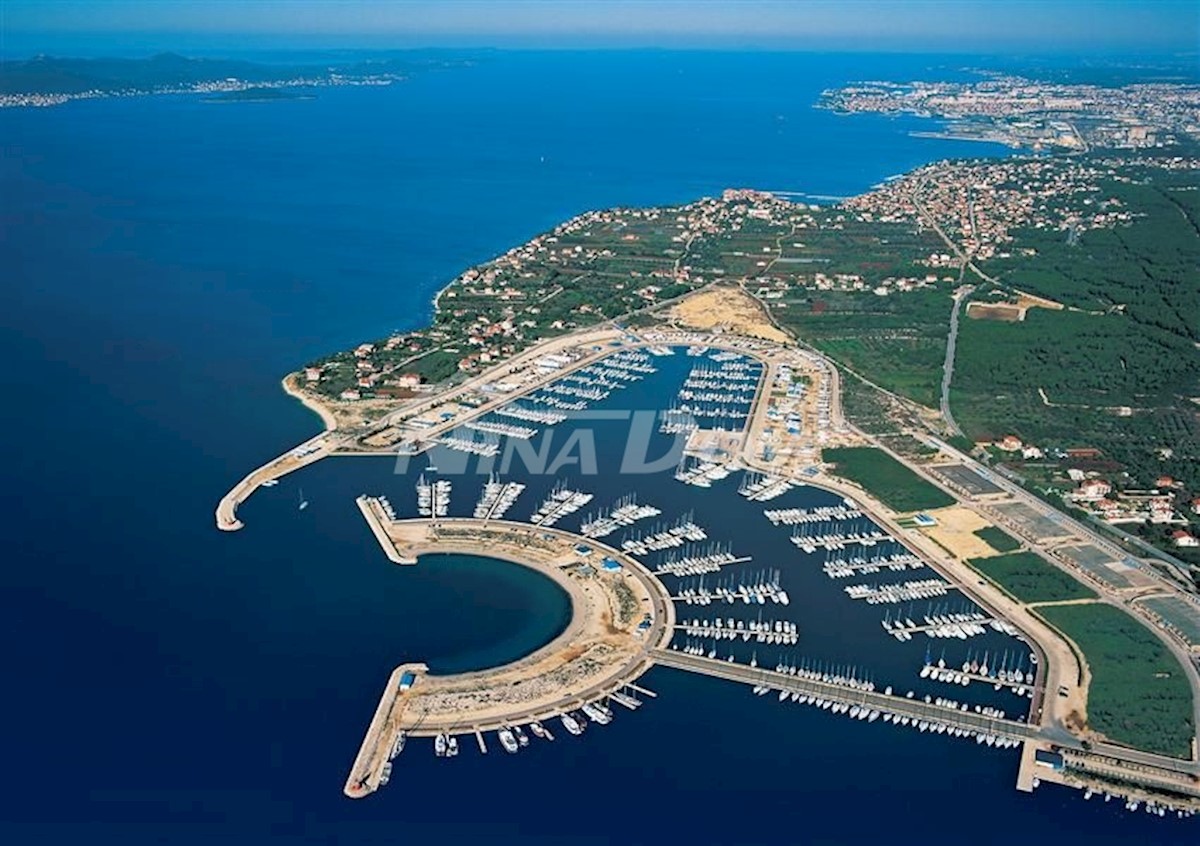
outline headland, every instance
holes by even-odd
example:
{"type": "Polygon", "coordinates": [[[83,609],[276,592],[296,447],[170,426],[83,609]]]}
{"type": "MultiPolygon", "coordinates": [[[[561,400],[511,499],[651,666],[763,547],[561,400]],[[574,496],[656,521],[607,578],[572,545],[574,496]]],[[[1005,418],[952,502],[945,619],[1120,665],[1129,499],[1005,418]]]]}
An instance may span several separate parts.
{"type": "MultiPolygon", "coordinates": [[[[768,280],[816,213],[758,192],[732,192],[679,210],[584,215],[483,268],[472,269],[439,297],[434,329],[359,347],[293,374],[287,387],[321,412],[327,431],[248,476],[221,502],[217,525],[237,529],[236,507],[261,484],[330,455],[420,456],[436,449],[492,459],[507,441],[528,440],[657,369],[651,360],[684,352],[697,360],[675,396],[685,407],[659,405],[659,432],[684,433],[687,445],[674,479],[703,489],[737,471],[744,477],[738,492],[751,501],[767,501],[800,485],[835,492],[845,505],[763,511],[774,525],[795,525],[791,541],[808,556],[824,549],[829,577],[928,567],[938,579],[847,587],[849,596],[887,605],[957,591],[974,609],[966,613],[884,617],[884,631],[900,643],[916,634],[967,639],[988,626],[1024,644],[1020,670],[968,659],[960,670],[927,656],[921,677],[963,685],[982,682],[1029,698],[1027,715],[876,684],[855,671],[781,660],[773,669],[735,654],[718,658],[717,642],[743,636],[740,627],[718,634],[720,620],[677,623],[673,603],[709,604],[714,596],[703,574],[723,573],[743,560],[719,551],[647,561],[649,542],[630,534],[616,547],[599,541],[591,518],[577,532],[551,528],[551,523],[592,497],[569,488],[548,498],[529,525],[502,517],[508,482],[488,481],[472,519],[449,514],[449,482],[417,480],[419,518],[397,513],[386,499],[363,497],[358,505],[389,560],[410,565],[427,552],[480,553],[541,571],[572,596],[572,622],[556,640],[513,664],[480,672],[441,677],[411,663],[393,672],[346,785],[347,796],[364,796],[386,782],[407,737],[433,736],[445,756],[457,732],[473,733],[485,752],[484,731],[495,731],[507,752],[524,743],[523,723],[540,736],[554,717],[566,728],[611,720],[610,702],[640,706],[628,688],[654,663],[732,680],[836,713],[1000,745],[1023,745],[1018,786],[1029,790],[1045,779],[1189,813],[1200,807],[1200,770],[1195,737],[1197,702],[1196,644],[1157,618],[1151,598],[1195,614],[1195,596],[1153,561],[1134,558],[1095,528],[1074,519],[987,465],[939,426],[937,414],[835,362],[784,314],[768,280]],[[1054,609],[1082,603],[1117,608],[1159,649],[1164,674],[1184,683],[1173,738],[1157,737],[1135,694],[1122,702],[1130,732],[1105,719],[1108,671],[1099,652],[1068,628],[1054,609]],[[511,275],[573,236],[592,237],[596,228],[625,245],[654,244],[645,275],[668,283],[634,291],[621,287],[582,305],[566,281],[579,248],[565,248],[553,282],[522,290],[511,275]],[[1038,564],[1019,578],[1035,580],[1050,595],[1030,594],[992,558],[1006,537],[1038,564]],[[528,303],[534,296],[551,318],[545,334],[530,332],[517,306],[506,307],[499,321],[480,320],[496,302],[528,303]],[[889,557],[839,555],[838,549],[893,543],[889,557]],[[736,230],[741,250],[712,249],[705,237],[736,230]],[[714,274],[695,265],[718,257],[730,273],[714,274]]],[[[890,297],[945,285],[935,276],[914,281],[892,275],[871,296],[890,297]]],[[[744,597],[787,594],[777,578],[737,583],[744,597]]],[[[759,643],[795,643],[795,629],[743,630],[759,643]]],[[[976,272],[977,253],[956,251],[950,261],[961,275],[976,272]]],[[[598,520],[626,526],[617,512],[640,506],[619,502],[598,520]]],[[[824,283],[852,288],[859,282],[823,275],[824,283]]]]}

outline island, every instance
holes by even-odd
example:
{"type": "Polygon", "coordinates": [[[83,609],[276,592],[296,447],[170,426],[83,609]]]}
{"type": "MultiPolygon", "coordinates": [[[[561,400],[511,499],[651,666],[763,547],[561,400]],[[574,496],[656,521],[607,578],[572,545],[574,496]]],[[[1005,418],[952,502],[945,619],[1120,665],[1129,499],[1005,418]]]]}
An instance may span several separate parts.
{"type": "Polygon", "coordinates": [[[258,489],[327,456],[389,455],[410,491],[403,502],[366,491],[358,504],[386,559],[403,568],[438,550],[481,554],[544,572],[572,596],[572,620],[560,637],[513,664],[455,677],[408,662],[392,673],[345,785],[358,798],[383,786],[408,739],[430,736],[439,756],[457,755],[455,733],[473,734],[482,753],[490,731],[510,753],[558,725],[571,734],[612,719],[612,702],[636,710],[651,693],[636,682],[652,664],[709,675],[839,714],[1021,750],[1019,789],[1052,781],[1186,815],[1200,809],[1200,756],[1196,736],[1200,683],[1200,612],[1194,544],[1200,489],[1195,453],[1199,230],[1200,158],[1179,149],[1166,153],[1091,150],[1081,155],[935,163],[833,206],[818,206],[744,188],[679,206],[586,212],[456,277],[436,297],[432,323],[313,361],[285,378],[284,389],[322,416],[324,431],[244,477],[217,505],[217,528],[239,530],[238,507],[258,489]],[[811,659],[796,651],[803,625],[764,612],[789,607],[789,580],[803,561],[845,587],[830,597],[853,609],[880,608],[879,631],[904,650],[915,638],[1000,638],[1003,662],[990,650],[947,663],[927,650],[918,678],[884,684],[858,665],[870,656],[811,659]],[[758,526],[776,567],[756,570],[727,527],[688,516],[709,497],[758,526]],[[937,684],[1002,692],[1009,707],[926,690],[937,684]],[[648,443],[675,445],[670,467],[652,467],[648,443]],[[626,480],[632,492],[601,502],[583,484],[609,488],[626,480]],[[957,610],[901,611],[953,593],[957,610]],[[655,398],[647,418],[619,399],[627,395],[655,398]],[[725,615],[739,604],[758,608],[758,617],[725,615]]]}

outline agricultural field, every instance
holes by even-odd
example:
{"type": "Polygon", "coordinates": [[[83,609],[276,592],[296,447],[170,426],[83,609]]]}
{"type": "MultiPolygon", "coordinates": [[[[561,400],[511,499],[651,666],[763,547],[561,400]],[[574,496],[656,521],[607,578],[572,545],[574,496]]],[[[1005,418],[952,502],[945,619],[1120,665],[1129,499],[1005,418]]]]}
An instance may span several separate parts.
{"type": "Polygon", "coordinates": [[[934,509],[954,504],[955,499],[920,477],[880,449],[872,447],[840,447],[822,450],[822,460],[835,465],[832,472],[859,485],[894,511],[902,513],[934,509]]]}
{"type": "Polygon", "coordinates": [[[772,313],[782,325],[841,364],[880,386],[929,407],[938,406],[952,298],[949,286],[942,285],[882,296],[869,292],[819,291],[793,291],[779,302],[772,303],[772,313]]]}
{"type": "Polygon", "coordinates": [[[975,531],[974,534],[998,552],[1003,553],[1011,552],[1020,548],[1021,543],[1003,530],[994,526],[988,526],[975,531]]]}
{"type": "Polygon", "coordinates": [[[1044,606],[1037,612],[1075,643],[1084,655],[1092,676],[1088,692],[1088,722],[1092,728],[1114,742],[1157,753],[1187,758],[1195,734],[1193,694],[1185,672],[1168,648],[1148,629],[1122,610],[1103,604],[1044,606]]]}
{"type": "Polygon", "coordinates": [[[1094,598],[1098,595],[1092,590],[1039,556],[1031,552],[1013,552],[995,557],[969,559],[969,564],[1012,596],[1023,602],[1046,602],[1094,598]]]}
{"type": "MultiPolygon", "coordinates": [[[[1194,347],[1200,340],[1200,197],[1195,174],[1129,169],[1129,181],[1112,181],[1102,186],[1103,194],[1117,198],[1136,215],[1131,225],[1085,231],[1073,245],[1057,233],[1038,229],[1016,230],[1014,247],[1007,256],[989,261],[984,268],[1008,291],[1024,291],[1061,302],[1066,310],[1030,309],[1023,322],[966,319],[960,329],[951,399],[953,414],[970,438],[986,441],[1011,433],[1044,447],[1095,447],[1129,474],[1132,485],[1148,486],[1162,473],[1180,479],[1188,490],[1200,489],[1200,418],[1190,398],[1200,394],[1200,359],[1194,347]]],[[[997,292],[985,285],[975,295],[982,300],[997,292]]]]}

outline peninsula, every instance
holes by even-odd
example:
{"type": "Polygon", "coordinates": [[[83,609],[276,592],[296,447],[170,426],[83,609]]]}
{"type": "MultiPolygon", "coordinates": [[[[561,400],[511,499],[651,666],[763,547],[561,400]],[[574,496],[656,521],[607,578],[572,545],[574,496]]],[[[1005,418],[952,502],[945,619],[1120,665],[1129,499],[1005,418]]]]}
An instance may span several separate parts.
{"type": "MultiPolygon", "coordinates": [[[[433,736],[438,755],[456,755],[455,733],[473,733],[483,753],[488,731],[511,753],[558,719],[568,732],[612,719],[609,703],[639,708],[636,681],[652,663],[712,675],[850,716],[1022,748],[1019,788],[1051,780],[1189,814],[1200,807],[1200,759],[1196,741],[1200,638],[1195,559],[1155,535],[1160,513],[1191,538],[1198,489],[1193,444],[1170,433],[1189,415],[1199,367],[1192,354],[1196,311],[1178,269],[1199,254],[1196,157],[1092,154],[1064,159],[1029,158],[932,164],[837,206],[819,207],[759,191],[733,190],[683,206],[587,212],[457,277],[436,297],[433,323],[312,362],[284,380],[286,389],[322,415],[325,431],[247,476],[217,506],[218,528],[238,530],[237,508],[259,487],[329,455],[464,456],[490,469],[517,453],[543,462],[525,476],[489,471],[471,518],[453,504],[451,485],[471,485],[470,473],[405,471],[417,499],[396,506],[385,496],[363,496],[358,506],[389,561],[405,566],[438,551],[470,552],[538,569],[568,590],[573,616],[562,636],[515,663],[472,674],[440,676],[421,664],[402,664],[390,678],[346,783],[347,795],[361,797],[385,784],[408,737],[433,736]],[[788,605],[787,571],[735,575],[750,559],[729,549],[719,526],[698,526],[684,513],[664,528],[601,540],[662,508],[624,497],[569,529],[553,527],[594,498],[557,477],[541,452],[518,445],[596,424],[575,417],[645,379],[654,381],[656,432],[681,439],[677,499],[731,495],[720,480],[741,474],[734,502],[760,503],[807,488],[827,504],[761,510],[771,526],[791,527],[790,547],[823,561],[829,578],[925,568],[933,578],[846,586],[846,600],[885,605],[957,592],[969,611],[883,620],[883,631],[902,644],[916,633],[965,639],[992,631],[1021,643],[1019,667],[967,659],[960,670],[927,657],[920,678],[962,685],[980,681],[1028,700],[1028,714],[874,681],[842,666],[782,657],[773,668],[720,642],[796,645],[796,624],[727,619],[677,619],[675,606],[731,602],[788,605]],[[1116,251],[1143,266],[1138,288],[1096,272],[1092,259],[1116,251]],[[1091,373],[1055,373],[1046,344],[1079,344],[1091,373]],[[528,485],[554,480],[527,523],[505,515],[528,485]],[[1147,513],[1140,535],[1111,532],[1111,513],[1147,513]],[[1054,272],[1070,259],[1075,282],[1067,287],[1054,272]],[[1113,421],[1137,427],[1142,453],[1113,421]],[[1061,401],[1071,391],[1090,395],[1087,404],[1061,401]],[[1167,241],[1155,240],[1160,226],[1178,226],[1167,241]],[[1089,495],[1103,482],[1105,505],[1089,495]]],[[[617,474],[619,451],[596,462],[595,474],[617,474]]]]}

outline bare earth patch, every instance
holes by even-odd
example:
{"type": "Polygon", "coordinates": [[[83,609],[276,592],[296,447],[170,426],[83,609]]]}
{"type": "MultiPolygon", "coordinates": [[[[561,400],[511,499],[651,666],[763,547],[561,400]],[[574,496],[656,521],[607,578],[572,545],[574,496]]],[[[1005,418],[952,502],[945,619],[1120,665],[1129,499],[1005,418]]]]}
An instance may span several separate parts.
{"type": "Polygon", "coordinates": [[[689,296],[672,307],[669,316],[679,327],[707,331],[723,331],[760,338],[778,343],[785,343],[791,340],[787,334],[778,329],[770,323],[757,300],[737,288],[721,288],[705,290],[689,296]]]}
{"type": "Polygon", "coordinates": [[[958,505],[926,512],[938,521],[938,525],[922,530],[929,536],[960,560],[991,557],[999,553],[973,532],[992,525],[972,510],[958,505]]]}

